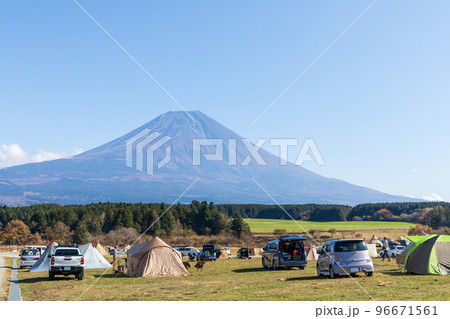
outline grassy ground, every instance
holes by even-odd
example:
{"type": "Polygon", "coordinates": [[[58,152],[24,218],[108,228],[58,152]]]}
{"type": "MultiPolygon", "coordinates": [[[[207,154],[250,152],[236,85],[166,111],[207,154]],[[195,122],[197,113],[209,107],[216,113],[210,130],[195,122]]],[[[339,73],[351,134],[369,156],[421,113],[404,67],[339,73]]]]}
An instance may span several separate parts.
{"type": "MultiPolygon", "coordinates": [[[[398,229],[402,229],[406,230],[416,225],[414,224],[403,222],[366,221],[331,222],[321,222],[299,221],[297,222],[306,230],[314,229],[318,230],[327,231],[330,229],[336,229],[337,231],[348,230],[375,230],[398,229]]],[[[303,230],[292,220],[261,219],[244,219],[249,225],[252,232],[271,233],[276,229],[285,229],[289,232],[302,232],[303,230]]]]}
{"type": "MultiPolygon", "coordinates": [[[[363,289],[358,286],[352,278],[344,276],[334,280],[317,278],[315,268],[315,262],[310,262],[305,270],[292,269],[275,271],[262,269],[260,257],[249,260],[241,260],[233,259],[206,263],[202,272],[192,267],[190,271],[192,275],[185,277],[145,278],[130,278],[123,275],[116,275],[110,270],[83,296],[82,300],[370,300],[364,289],[376,300],[434,300],[439,297],[439,300],[450,300],[449,288],[450,276],[425,276],[406,274],[398,270],[394,262],[383,262],[378,258],[374,258],[374,263],[383,265],[375,268],[374,277],[359,275],[355,279],[363,289]]],[[[18,271],[23,300],[75,300],[99,278],[103,270],[87,270],[83,281],[74,280],[72,276],[68,278],[59,277],[54,281],[49,281],[47,273],[31,273],[22,269],[18,271]]]]}

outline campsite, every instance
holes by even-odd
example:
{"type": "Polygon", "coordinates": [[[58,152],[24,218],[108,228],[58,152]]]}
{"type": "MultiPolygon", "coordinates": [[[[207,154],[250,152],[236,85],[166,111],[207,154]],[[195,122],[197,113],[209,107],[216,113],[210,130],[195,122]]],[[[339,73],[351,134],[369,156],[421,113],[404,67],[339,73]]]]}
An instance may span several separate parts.
{"type": "MultiPolygon", "coordinates": [[[[83,281],[77,281],[70,277],[59,277],[50,281],[47,272],[50,266],[48,255],[54,253],[57,247],[65,247],[56,243],[50,244],[38,262],[30,269],[24,268],[17,271],[23,300],[194,300],[370,300],[446,300],[450,299],[448,268],[448,251],[450,244],[450,237],[441,235],[405,236],[411,241],[405,253],[390,261],[380,259],[376,244],[378,237],[374,234],[367,245],[374,265],[374,274],[370,277],[358,274],[352,276],[342,275],[336,279],[318,277],[316,272],[317,248],[310,244],[304,248],[308,263],[304,270],[293,268],[272,270],[261,268],[261,258],[262,248],[251,248],[251,259],[238,259],[237,255],[239,248],[235,247],[231,248],[231,259],[224,249],[221,255],[226,255],[214,261],[204,262],[199,268],[196,260],[190,260],[158,237],[154,237],[140,244],[127,249],[127,253],[117,263],[122,265],[127,264],[127,270],[122,273],[114,270],[113,258],[99,242],[86,244],[79,247],[86,260],[86,267],[83,281]]],[[[5,258],[9,269],[13,258],[5,258]]]]}
{"type": "MultiPolygon", "coordinates": [[[[24,300],[77,300],[86,289],[96,281],[94,285],[80,300],[368,300],[367,294],[355,285],[351,278],[341,277],[333,281],[316,277],[315,261],[309,261],[304,271],[293,269],[274,271],[261,269],[260,258],[244,260],[234,258],[229,260],[221,260],[207,263],[202,271],[190,268],[191,276],[151,278],[133,278],[109,271],[99,279],[104,270],[87,270],[83,281],[78,282],[70,279],[60,278],[52,282],[48,281],[46,276],[20,269],[18,273],[24,300]]],[[[357,276],[356,280],[377,300],[434,300],[439,297],[439,300],[450,300],[449,288],[450,276],[428,276],[407,274],[398,269],[395,262],[381,262],[381,258],[374,258],[374,263],[381,266],[375,268],[374,277],[357,276]]]]}

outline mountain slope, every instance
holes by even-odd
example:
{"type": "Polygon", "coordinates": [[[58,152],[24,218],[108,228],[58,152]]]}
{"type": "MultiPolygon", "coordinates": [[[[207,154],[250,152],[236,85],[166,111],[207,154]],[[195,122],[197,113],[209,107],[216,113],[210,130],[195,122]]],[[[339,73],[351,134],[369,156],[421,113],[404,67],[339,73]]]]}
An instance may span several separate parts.
{"type": "MultiPolygon", "coordinates": [[[[47,202],[66,204],[81,204],[100,201],[151,202],[172,202],[192,183],[199,177],[198,181],[179,201],[189,203],[192,199],[213,201],[217,203],[258,203],[273,204],[272,200],[256,184],[253,179],[257,180],[279,203],[335,203],[352,205],[365,202],[379,202],[410,201],[410,198],[390,195],[335,179],[327,178],[295,165],[280,166],[278,157],[264,150],[259,151],[267,165],[261,166],[253,158],[246,166],[240,165],[250,153],[242,143],[240,136],[199,111],[188,112],[199,124],[198,126],[185,112],[169,112],[160,116],[131,132],[115,140],[71,158],[16,166],[0,170],[0,204],[11,205],[22,205],[47,202]],[[165,166],[155,170],[153,175],[146,174],[135,169],[138,161],[134,160],[133,167],[126,166],[126,144],[129,139],[146,129],[171,138],[168,142],[154,152],[155,163],[161,161],[166,155],[166,147],[171,146],[171,159],[165,166]],[[209,161],[202,158],[199,166],[192,165],[193,157],[192,142],[197,138],[223,139],[223,160],[209,161]],[[229,165],[228,160],[230,153],[229,140],[236,140],[237,165],[229,165]]],[[[214,153],[215,146],[202,147],[202,153],[214,153]]],[[[134,159],[136,157],[135,142],[133,150],[134,159]]],[[[148,159],[144,151],[144,163],[148,159]]]]}

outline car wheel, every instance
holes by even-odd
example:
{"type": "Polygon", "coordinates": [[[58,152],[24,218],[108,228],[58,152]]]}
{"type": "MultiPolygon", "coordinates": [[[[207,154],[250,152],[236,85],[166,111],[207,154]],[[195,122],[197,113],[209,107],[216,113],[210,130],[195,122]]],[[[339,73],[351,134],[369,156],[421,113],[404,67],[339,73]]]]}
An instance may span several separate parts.
{"type": "Polygon", "coordinates": [[[84,271],[80,272],[77,276],[78,281],[79,280],[83,280],[84,276],[84,271]]]}
{"type": "Polygon", "coordinates": [[[53,273],[49,272],[49,280],[54,280],[55,279],[55,275],[53,273]]]}
{"type": "Polygon", "coordinates": [[[366,272],[365,275],[369,277],[373,276],[373,272],[366,272]]]}
{"type": "Polygon", "coordinates": [[[329,273],[331,279],[335,279],[337,276],[334,272],[334,270],[332,266],[330,266],[329,273]]]}
{"type": "Polygon", "coordinates": [[[272,261],[272,269],[275,270],[276,270],[276,266],[275,261],[272,261]]]}
{"type": "Polygon", "coordinates": [[[394,253],[392,253],[391,257],[394,258],[396,257],[396,254],[394,253]]]}
{"type": "Polygon", "coordinates": [[[383,258],[384,257],[384,253],[382,252],[380,252],[380,257],[383,258]]]}
{"type": "Polygon", "coordinates": [[[263,256],[262,261],[262,266],[265,270],[267,267],[265,264],[265,260],[263,256]]]}
{"type": "Polygon", "coordinates": [[[317,276],[320,277],[322,277],[323,276],[321,272],[318,263],[316,267],[317,272],[317,276]]]}

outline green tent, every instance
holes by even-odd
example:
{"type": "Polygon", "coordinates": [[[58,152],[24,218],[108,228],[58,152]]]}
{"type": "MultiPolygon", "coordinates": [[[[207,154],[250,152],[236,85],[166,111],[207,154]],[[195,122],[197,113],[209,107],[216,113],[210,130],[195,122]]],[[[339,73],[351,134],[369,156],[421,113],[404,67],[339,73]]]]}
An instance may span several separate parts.
{"type": "Polygon", "coordinates": [[[405,263],[405,270],[414,273],[421,274],[446,275],[450,273],[450,236],[446,235],[428,235],[426,236],[406,236],[406,238],[414,243],[407,253],[405,263]]]}

